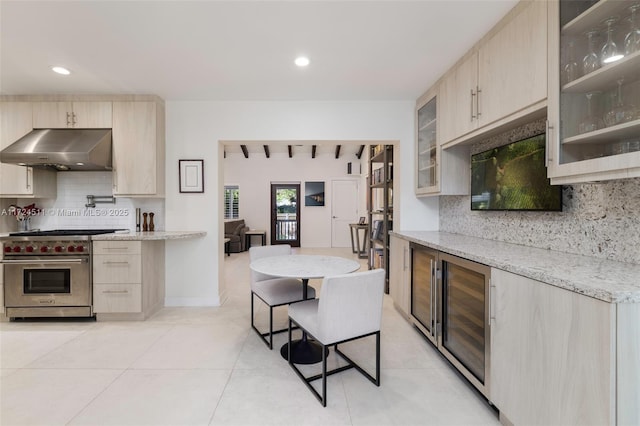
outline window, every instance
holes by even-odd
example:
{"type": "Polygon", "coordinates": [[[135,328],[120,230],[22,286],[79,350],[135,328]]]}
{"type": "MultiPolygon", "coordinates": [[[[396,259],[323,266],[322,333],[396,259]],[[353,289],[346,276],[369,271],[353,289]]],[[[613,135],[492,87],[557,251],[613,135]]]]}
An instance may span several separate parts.
{"type": "Polygon", "coordinates": [[[239,188],[236,184],[232,186],[224,186],[224,219],[235,219],[239,218],[239,188]]]}

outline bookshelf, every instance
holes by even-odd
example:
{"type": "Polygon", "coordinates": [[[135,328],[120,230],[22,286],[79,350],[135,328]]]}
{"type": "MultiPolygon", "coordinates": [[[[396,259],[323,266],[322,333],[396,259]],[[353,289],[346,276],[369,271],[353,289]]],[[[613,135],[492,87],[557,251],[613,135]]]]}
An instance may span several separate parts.
{"type": "Polygon", "coordinates": [[[370,240],[369,269],[383,268],[386,272],[386,279],[385,292],[389,292],[389,232],[392,228],[393,220],[393,145],[378,144],[369,146],[369,167],[367,204],[369,229],[368,236],[370,240]]]}

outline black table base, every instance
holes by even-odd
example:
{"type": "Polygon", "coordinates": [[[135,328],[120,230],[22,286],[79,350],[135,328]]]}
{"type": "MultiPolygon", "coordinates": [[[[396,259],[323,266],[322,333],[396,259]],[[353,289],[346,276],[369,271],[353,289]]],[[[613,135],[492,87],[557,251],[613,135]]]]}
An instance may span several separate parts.
{"type": "MultiPolygon", "coordinates": [[[[314,364],[322,361],[322,345],[313,340],[302,339],[300,340],[295,340],[291,342],[292,346],[291,350],[293,363],[298,364],[314,364]]],[[[288,342],[281,347],[280,354],[286,360],[288,360],[288,342]]],[[[326,353],[330,352],[327,347],[326,353]]]]}

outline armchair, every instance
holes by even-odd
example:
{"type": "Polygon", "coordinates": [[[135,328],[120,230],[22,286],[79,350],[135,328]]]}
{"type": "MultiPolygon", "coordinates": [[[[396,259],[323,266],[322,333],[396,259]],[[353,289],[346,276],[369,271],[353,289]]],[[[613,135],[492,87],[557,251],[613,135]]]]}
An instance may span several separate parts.
{"type": "Polygon", "coordinates": [[[229,244],[229,253],[236,253],[241,252],[246,250],[245,240],[245,233],[250,229],[245,223],[244,219],[240,219],[236,220],[232,220],[224,222],[224,237],[230,239],[229,244]]]}

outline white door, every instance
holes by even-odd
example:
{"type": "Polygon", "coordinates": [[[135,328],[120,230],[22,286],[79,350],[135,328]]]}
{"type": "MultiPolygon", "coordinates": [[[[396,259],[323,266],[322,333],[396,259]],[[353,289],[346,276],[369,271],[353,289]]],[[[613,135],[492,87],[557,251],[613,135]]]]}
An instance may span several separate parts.
{"type": "Polygon", "coordinates": [[[332,183],[332,200],[331,204],[332,208],[332,247],[351,247],[350,229],[349,224],[358,223],[358,207],[359,203],[358,198],[358,182],[355,180],[334,180],[332,183]]]}

